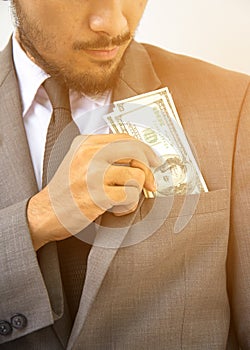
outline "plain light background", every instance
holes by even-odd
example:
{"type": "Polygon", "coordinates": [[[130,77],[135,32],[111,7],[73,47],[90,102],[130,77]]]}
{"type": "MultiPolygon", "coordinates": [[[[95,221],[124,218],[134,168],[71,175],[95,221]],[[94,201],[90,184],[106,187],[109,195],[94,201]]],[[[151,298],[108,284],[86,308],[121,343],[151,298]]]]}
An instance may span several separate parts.
{"type": "MultiPolygon", "coordinates": [[[[149,0],[145,13],[140,25],[136,36],[137,40],[153,44],[174,52],[181,53],[196,57],[216,64],[231,69],[244,72],[250,75],[250,0],[155,0],[149,0]]],[[[4,47],[12,30],[8,1],[5,2],[0,0],[0,50],[4,47]]]]}

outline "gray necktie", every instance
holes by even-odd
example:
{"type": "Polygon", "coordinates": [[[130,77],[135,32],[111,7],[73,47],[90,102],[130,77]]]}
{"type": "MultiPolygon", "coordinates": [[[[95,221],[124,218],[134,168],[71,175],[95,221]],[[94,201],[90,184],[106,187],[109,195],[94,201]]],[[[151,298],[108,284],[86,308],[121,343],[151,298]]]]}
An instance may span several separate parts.
{"type": "MultiPolygon", "coordinates": [[[[47,132],[43,168],[43,187],[49,182],[68,150],[75,136],[79,135],[79,131],[72,119],[68,91],[65,86],[61,85],[53,78],[48,78],[43,85],[51,102],[53,109],[51,118],[47,132]]],[[[91,246],[72,236],[68,239],[57,242],[57,245],[61,270],[61,275],[72,319],[74,320],[78,307],[84,282],[88,255],[91,246]]]]}
{"type": "Polygon", "coordinates": [[[72,120],[68,91],[65,86],[61,85],[54,78],[48,78],[43,85],[47,93],[53,108],[52,114],[47,132],[43,166],[43,179],[42,183],[44,187],[51,179],[68,150],[73,140],[79,133],[79,131],[76,125],[72,120]]]}

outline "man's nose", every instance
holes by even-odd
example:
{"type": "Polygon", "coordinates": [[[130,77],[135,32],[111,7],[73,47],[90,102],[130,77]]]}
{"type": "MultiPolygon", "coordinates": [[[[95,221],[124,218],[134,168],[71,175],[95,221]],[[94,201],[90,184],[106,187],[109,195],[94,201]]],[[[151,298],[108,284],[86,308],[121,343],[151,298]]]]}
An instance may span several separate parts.
{"type": "Polygon", "coordinates": [[[122,0],[102,0],[100,1],[94,1],[95,5],[92,7],[90,16],[89,17],[89,26],[92,31],[105,33],[111,37],[115,37],[119,35],[123,34],[128,31],[128,24],[127,19],[123,11],[122,0]]]}

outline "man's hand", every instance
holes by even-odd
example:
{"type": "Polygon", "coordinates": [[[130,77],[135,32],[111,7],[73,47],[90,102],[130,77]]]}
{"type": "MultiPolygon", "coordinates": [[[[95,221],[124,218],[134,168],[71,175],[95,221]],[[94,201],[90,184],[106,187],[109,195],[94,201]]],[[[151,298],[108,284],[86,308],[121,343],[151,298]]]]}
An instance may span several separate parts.
{"type": "Polygon", "coordinates": [[[150,147],[128,135],[117,134],[115,135],[103,135],[79,136],[75,138],[69,151],[50,182],[43,190],[30,199],[27,211],[29,226],[34,246],[36,250],[48,242],[65,239],[82,230],[108,209],[116,215],[125,215],[135,210],[143,187],[150,191],[156,191],[153,174],[148,167],[159,165],[159,160],[150,147]]]}

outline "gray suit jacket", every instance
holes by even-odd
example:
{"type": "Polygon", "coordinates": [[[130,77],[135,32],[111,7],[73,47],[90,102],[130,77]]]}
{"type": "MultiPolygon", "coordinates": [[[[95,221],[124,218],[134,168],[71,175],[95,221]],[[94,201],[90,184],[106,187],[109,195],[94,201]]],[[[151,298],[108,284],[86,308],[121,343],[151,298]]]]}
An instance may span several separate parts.
{"type": "Polygon", "coordinates": [[[114,101],[165,86],[171,91],[184,128],[192,146],[209,190],[198,197],[193,195],[162,198],[154,201],[142,199],[136,212],[120,219],[107,212],[101,219],[102,226],[97,229],[96,243],[89,254],[87,273],[77,317],[72,328],[64,299],[55,245],[51,244],[43,248],[38,261],[31,242],[26,215],[26,208],[29,198],[37,192],[36,184],[21,114],[22,109],[12,56],[10,43],[0,56],[0,224],[1,251],[0,256],[0,320],[9,321],[16,312],[25,315],[28,321],[27,326],[19,330],[14,328],[10,335],[0,337],[0,349],[89,349],[93,350],[114,349],[198,349],[238,349],[233,331],[229,333],[230,324],[242,349],[250,349],[250,145],[249,141],[250,123],[250,94],[248,90],[249,77],[222,69],[194,59],[170,53],[148,45],[141,45],[133,42],[125,56],[125,63],[113,96],[114,101]],[[139,244],[129,244],[134,237],[139,237],[139,244]],[[179,234],[175,233],[177,227],[184,227],[179,234]]]}

